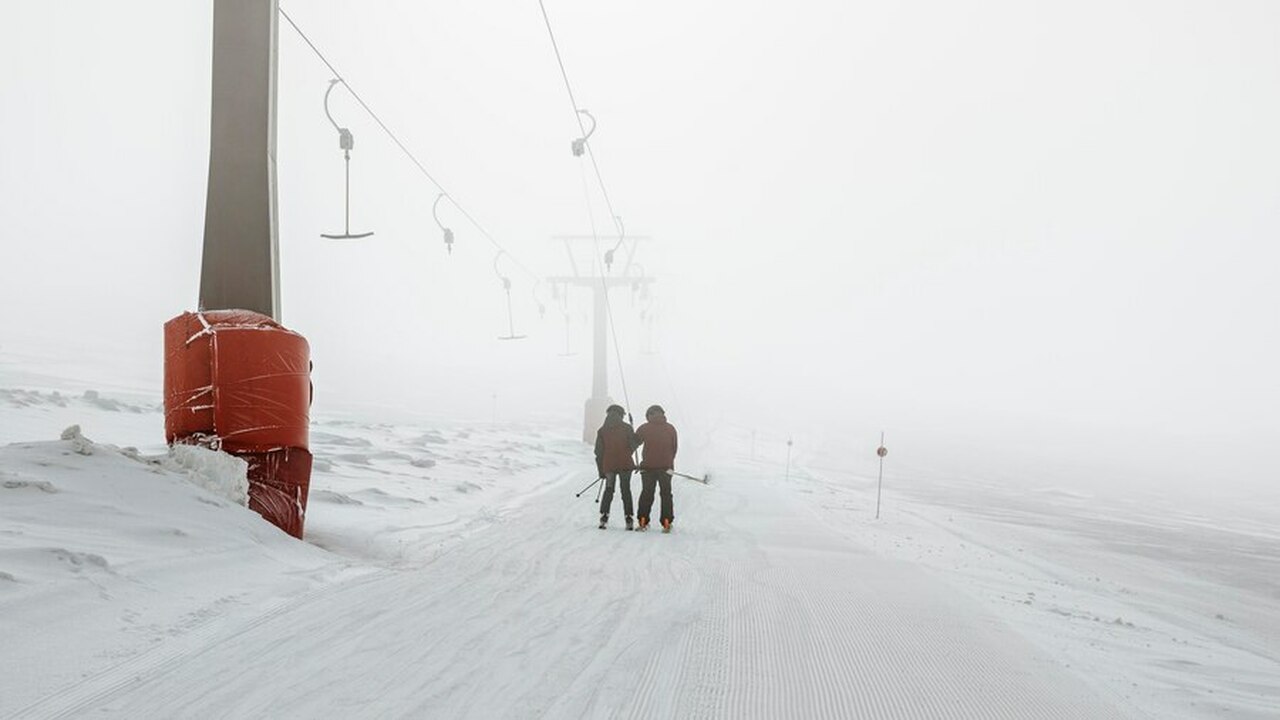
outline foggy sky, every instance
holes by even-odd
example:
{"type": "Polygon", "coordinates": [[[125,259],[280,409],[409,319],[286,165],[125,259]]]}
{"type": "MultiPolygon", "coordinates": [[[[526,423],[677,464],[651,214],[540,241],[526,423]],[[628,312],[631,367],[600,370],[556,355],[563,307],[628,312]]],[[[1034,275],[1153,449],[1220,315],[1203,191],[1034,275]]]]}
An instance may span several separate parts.
{"type": "MultiPolygon", "coordinates": [[[[856,450],[882,427],[917,452],[1000,471],[1072,464],[1075,473],[1269,489],[1277,474],[1280,260],[1280,9],[1273,2],[761,2],[547,0],[578,101],[600,121],[592,142],[611,195],[631,234],[652,236],[635,257],[655,276],[656,355],[644,355],[639,300],[624,290],[612,298],[632,409],[659,401],[691,427],[733,422],[828,451],[856,450]]],[[[208,154],[211,2],[11,3],[0,36],[0,235],[0,351],[77,358],[106,378],[160,387],[162,322],[196,305],[208,154]]],[[[562,310],[541,286],[547,317],[537,317],[532,278],[510,266],[520,342],[498,343],[508,324],[491,246],[446,205],[440,213],[458,235],[450,258],[429,212],[437,193],[350,99],[334,92],[334,117],[354,131],[352,230],[377,232],[362,244],[321,241],[341,225],[342,157],[320,104],[330,75],[286,24],[280,28],[279,169],[283,321],[312,341],[319,407],[364,403],[467,418],[502,417],[578,417],[590,384],[588,297],[572,296],[567,358],[562,310]]],[[[473,215],[537,276],[567,273],[564,250],[549,238],[610,224],[592,179],[589,217],[581,165],[568,151],[577,129],[536,2],[348,2],[282,2],[351,83],[473,215]]],[[[611,361],[613,397],[622,399],[617,363],[611,361]]]]}

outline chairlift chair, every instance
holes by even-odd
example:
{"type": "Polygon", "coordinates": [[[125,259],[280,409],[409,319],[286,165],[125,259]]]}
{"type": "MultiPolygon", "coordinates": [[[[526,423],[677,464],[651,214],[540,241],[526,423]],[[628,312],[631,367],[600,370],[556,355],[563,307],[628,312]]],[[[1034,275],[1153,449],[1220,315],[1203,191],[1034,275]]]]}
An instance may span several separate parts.
{"type": "Polygon", "coordinates": [[[654,326],[657,313],[652,296],[648,294],[648,286],[643,284],[641,296],[643,303],[640,314],[641,329],[641,355],[654,355],[658,354],[654,346],[654,326]]]}
{"type": "Polygon", "coordinates": [[[438,226],[442,231],[444,243],[446,244],[447,251],[451,256],[454,240],[454,234],[453,230],[445,226],[441,221],[438,214],[438,207],[442,199],[446,197],[445,193],[441,192],[438,196],[433,204],[432,211],[433,217],[438,226]]]}
{"type": "Polygon", "coordinates": [[[538,293],[538,290],[542,283],[542,280],[537,280],[531,289],[531,295],[538,310],[540,320],[545,319],[546,313],[546,306],[543,302],[538,293]]]}
{"type": "Polygon", "coordinates": [[[343,240],[367,238],[375,233],[371,232],[351,234],[350,227],[350,153],[354,146],[354,140],[353,135],[349,129],[339,126],[334,119],[329,108],[329,98],[335,86],[340,83],[346,84],[340,79],[329,80],[329,86],[325,93],[324,106],[325,113],[331,123],[338,132],[340,147],[344,154],[345,172],[345,185],[344,198],[345,202],[344,221],[344,232],[340,234],[321,234],[322,238],[343,240]]]}
{"type": "Polygon", "coordinates": [[[571,343],[572,330],[573,319],[570,311],[569,298],[567,288],[562,289],[560,284],[552,284],[552,298],[558,301],[565,324],[565,347],[564,352],[557,354],[561,357],[570,357],[578,355],[572,350],[571,343]]]}
{"type": "Polygon", "coordinates": [[[578,113],[587,117],[591,121],[591,125],[590,129],[586,131],[584,136],[573,140],[571,144],[571,148],[572,152],[575,157],[580,157],[584,155],[587,141],[594,132],[596,128],[596,120],[586,109],[579,109],[578,113]]]}
{"type": "Polygon", "coordinates": [[[619,234],[618,239],[614,246],[605,252],[603,260],[607,271],[611,271],[616,251],[622,246],[625,240],[625,225],[621,216],[614,215],[614,219],[618,229],[619,234]]]}
{"type": "Polygon", "coordinates": [[[572,357],[577,355],[578,353],[572,351],[571,342],[571,327],[572,323],[570,313],[564,313],[565,323],[565,347],[564,352],[557,354],[561,357],[572,357]]]}
{"type": "Polygon", "coordinates": [[[512,284],[510,278],[502,274],[498,266],[501,257],[505,254],[505,250],[500,250],[495,256],[493,263],[494,271],[501,280],[506,297],[506,301],[508,313],[509,331],[507,335],[498,337],[499,340],[514,340],[525,339],[527,335],[517,335],[514,329],[514,323],[511,296],[511,290],[512,284]]]}
{"type": "Polygon", "coordinates": [[[658,353],[654,347],[653,328],[653,317],[651,313],[647,318],[642,318],[643,330],[642,328],[641,354],[647,356],[657,355],[658,353]]]}

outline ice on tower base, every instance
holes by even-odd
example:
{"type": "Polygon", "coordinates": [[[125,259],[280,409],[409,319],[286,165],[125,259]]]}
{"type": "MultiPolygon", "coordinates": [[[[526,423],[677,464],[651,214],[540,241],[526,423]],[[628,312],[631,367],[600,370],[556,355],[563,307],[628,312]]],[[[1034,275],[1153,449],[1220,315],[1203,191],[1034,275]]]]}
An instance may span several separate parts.
{"type": "Polygon", "coordinates": [[[309,345],[305,339],[264,315],[246,310],[224,310],[182,314],[166,323],[164,401],[167,442],[205,445],[243,458],[249,464],[249,507],[292,536],[302,538],[312,461],[309,451],[309,412],[311,397],[309,345]]]}

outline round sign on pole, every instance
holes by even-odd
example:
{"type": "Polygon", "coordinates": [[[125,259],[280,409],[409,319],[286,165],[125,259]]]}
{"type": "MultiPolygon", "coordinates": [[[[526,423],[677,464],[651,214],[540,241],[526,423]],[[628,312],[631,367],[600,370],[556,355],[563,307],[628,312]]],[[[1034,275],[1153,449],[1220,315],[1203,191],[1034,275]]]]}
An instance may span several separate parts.
{"type": "Polygon", "coordinates": [[[886,447],[882,446],[877,449],[877,455],[882,458],[886,456],[888,452],[886,447]]]}

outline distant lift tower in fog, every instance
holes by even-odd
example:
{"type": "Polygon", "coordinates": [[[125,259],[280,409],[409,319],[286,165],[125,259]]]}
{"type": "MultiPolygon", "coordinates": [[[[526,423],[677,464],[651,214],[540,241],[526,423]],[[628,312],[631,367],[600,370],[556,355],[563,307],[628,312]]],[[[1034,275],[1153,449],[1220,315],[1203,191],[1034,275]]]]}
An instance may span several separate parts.
{"type": "Polygon", "coordinates": [[[214,0],[210,157],[199,302],[200,310],[249,309],[280,320],[276,167],[276,111],[278,39],[278,0],[214,0]]]}
{"type": "MultiPolygon", "coordinates": [[[[630,243],[627,258],[615,275],[585,275],[580,272],[572,248],[572,243],[585,241],[594,242],[598,239],[592,236],[555,236],[555,240],[563,241],[568,252],[573,275],[548,277],[548,282],[554,286],[587,288],[593,291],[593,311],[594,319],[592,392],[585,404],[583,434],[584,442],[594,443],[596,431],[604,420],[607,407],[614,402],[608,391],[608,354],[609,310],[606,294],[611,288],[651,284],[654,280],[649,277],[628,276],[638,239],[643,240],[648,238],[627,236],[630,243]]],[[[611,247],[618,242],[618,238],[601,236],[599,240],[601,245],[611,247]]]]}

